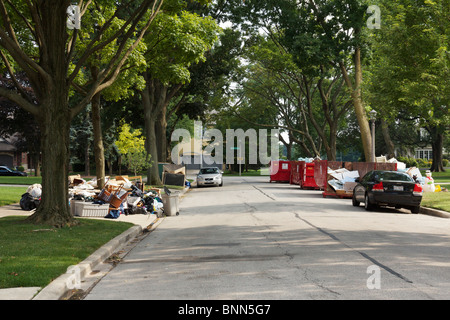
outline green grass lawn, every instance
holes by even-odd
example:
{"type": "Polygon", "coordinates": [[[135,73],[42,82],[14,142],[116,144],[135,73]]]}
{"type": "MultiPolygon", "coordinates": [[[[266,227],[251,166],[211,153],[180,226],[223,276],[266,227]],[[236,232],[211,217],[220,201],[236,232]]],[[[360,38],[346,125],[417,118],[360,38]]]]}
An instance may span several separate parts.
{"type": "Polygon", "coordinates": [[[424,193],[421,205],[425,207],[433,208],[443,210],[449,212],[450,212],[450,192],[434,192],[436,193],[426,192],[428,193],[424,193]]]}
{"type": "Polygon", "coordinates": [[[0,184],[22,185],[42,184],[42,177],[28,176],[29,177],[13,176],[0,176],[0,184]]]}
{"type": "Polygon", "coordinates": [[[68,267],[79,263],[85,259],[103,245],[130,228],[134,224],[114,221],[89,219],[79,219],[81,225],[74,227],[70,227],[56,229],[50,226],[39,226],[25,222],[26,217],[7,217],[0,219],[0,288],[29,287],[45,287],[53,280],[66,272],[68,267]]]}
{"type": "Polygon", "coordinates": [[[12,204],[17,203],[19,203],[20,200],[22,195],[26,192],[27,188],[28,187],[5,187],[0,186],[0,207],[3,206],[12,204]]]}

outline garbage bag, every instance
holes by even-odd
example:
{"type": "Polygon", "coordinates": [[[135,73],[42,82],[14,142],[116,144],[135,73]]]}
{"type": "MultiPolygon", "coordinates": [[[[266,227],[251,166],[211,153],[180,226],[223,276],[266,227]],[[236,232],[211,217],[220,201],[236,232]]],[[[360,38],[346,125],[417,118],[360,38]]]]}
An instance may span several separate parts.
{"type": "Polygon", "coordinates": [[[20,201],[20,205],[21,209],[26,211],[30,211],[36,208],[36,205],[35,200],[32,195],[28,193],[24,193],[26,194],[23,194],[21,199],[20,201]]]}
{"type": "Polygon", "coordinates": [[[27,194],[28,192],[32,197],[36,198],[40,198],[42,193],[42,188],[41,184],[34,184],[30,186],[29,186],[27,190],[27,194]]]}

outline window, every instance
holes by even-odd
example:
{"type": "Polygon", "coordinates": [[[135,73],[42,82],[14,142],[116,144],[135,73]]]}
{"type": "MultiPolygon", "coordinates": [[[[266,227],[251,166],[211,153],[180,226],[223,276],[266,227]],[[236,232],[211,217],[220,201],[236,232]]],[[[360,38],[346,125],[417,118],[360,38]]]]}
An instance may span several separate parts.
{"type": "Polygon", "coordinates": [[[380,177],[380,181],[413,181],[409,175],[404,173],[396,172],[389,172],[385,171],[387,172],[381,172],[379,173],[380,177]]]}
{"type": "Polygon", "coordinates": [[[200,173],[203,174],[209,174],[220,173],[218,168],[204,168],[206,169],[201,169],[200,173]]]}
{"type": "Polygon", "coordinates": [[[432,160],[433,156],[433,151],[431,150],[416,150],[416,156],[415,154],[416,159],[421,159],[432,160]]]}

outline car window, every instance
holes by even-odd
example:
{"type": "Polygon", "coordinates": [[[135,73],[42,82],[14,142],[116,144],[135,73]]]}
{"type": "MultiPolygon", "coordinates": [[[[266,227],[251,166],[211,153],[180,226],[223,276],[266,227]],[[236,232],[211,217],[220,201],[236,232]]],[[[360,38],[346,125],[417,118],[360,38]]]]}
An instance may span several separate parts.
{"type": "Polygon", "coordinates": [[[201,169],[200,172],[200,174],[208,174],[219,173],[218,169],[216,168],[204,168],[206,169],[201,169]]]}
{"type": "Polygon", "coordinates": [[[370,172],[366,174],[361,181],[363,182],[367,182],[371,180],[373,172],[370,172]]]}
{"type": "Polygon", "coordinates": [[[408,175],[403,173],[395,172],[391,172],[385,171],[387,172],[379,172],[380,181],[405,181],[410,182],[414,180],[408,175]]]}

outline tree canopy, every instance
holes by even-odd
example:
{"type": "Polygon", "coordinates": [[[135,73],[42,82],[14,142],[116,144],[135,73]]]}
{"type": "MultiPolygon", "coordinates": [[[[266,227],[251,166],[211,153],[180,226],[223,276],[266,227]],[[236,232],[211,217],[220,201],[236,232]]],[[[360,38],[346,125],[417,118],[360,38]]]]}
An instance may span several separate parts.
{"type": "Polygon", "coordinates": [[[375,157],[367,113],[373,109],[378,111],[378,126],[382,132],[376,139],[383,139],[388,150],[403,150],[405,145],[413,146],[420,127],[427,131],[426,139],[433,147],[433,170],[442,170],[442,149],[448,144],[450,75],[450,4],[448,0],[313,0],[196,0],[140,0],[136,1],[80,0],[78,4],[81,20],[79,28],[68,28],[67,15],[70,0],[32,0],[22,1],[0,0],[0,94],[2,133],[22,132],[35,155],[42,153],[43,201],[30,221],[61,226],[75,223],[68,206],[67,179],[70,158],[87,159],[93,145],[98,178],[104,177],[105,163],[113,160],[115,131],[121,119],[141,130],[145,139],[146,163],[155,163],[147,172],[148,183],[160,183],[157,163],[170,158],[170,142],[167,138],[180,121],[185,124],[199,119],[224,130],[235,125],[282,129],[285,134],[280,138],[285,145],[308,156],[325,156],[333,161],[344,145],[354,152],[361,151],[363,160],[370,161],[375,157]],[[25,114],[34,118],[36,138],[8,117],[21,117],[25,114]],[[395,129],[396,139],[391,139],[389,129],[395,129]],[[406,134],[408,126],[414,127],[414,134],[406,134]],[[231,23],[231,28],[219,27],[224,22],[231,23]],[[38,148],[30,141],[35,139],[41,142],[38,148]]]}

